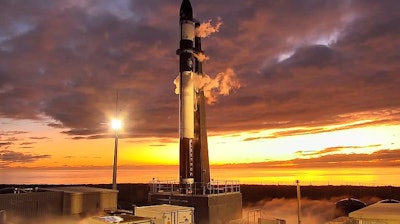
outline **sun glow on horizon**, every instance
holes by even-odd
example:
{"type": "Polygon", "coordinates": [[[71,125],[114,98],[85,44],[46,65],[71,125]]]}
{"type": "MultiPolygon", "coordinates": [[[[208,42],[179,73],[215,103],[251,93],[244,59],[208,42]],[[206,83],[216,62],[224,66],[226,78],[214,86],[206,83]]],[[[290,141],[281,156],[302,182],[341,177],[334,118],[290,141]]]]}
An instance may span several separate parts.
{"type": "MultiPolygon", "coordinates": [[[[324,155],[341,154],[369,154],[384,149],[400,149],[400,124],[369,125],[374,119],[364,119],[343,124],[318,127],[297,127],[282,129],[257,130],[219,135],[214,134],[208,136],[210,165],[233,164],[246,164],[275,161],[288,161],[298,158],[307,159],[316,158],[324,155]]],[[[21,157],[26,155],[26,159],[7,164],[4,167],[70,167],[91,166],[96,167],[112,165],[114,141],[111,131],[109,138],[74,140],[57,129],[48,126],[43,123],[40,128],[41,132],[35,132],[35,139],[28,142],[32,137],[32,133],[28,132],[15,133],[15,139],[21,139],[13,143],[13,151],[21,153],[21,157]]],[[[147,138],[127,138],[123,136],[128,133],[122,132],[119,144],[119,165],[123,166],[138,165],[179,165],[179,141],[175,138],[161,138],[157,137],[147,138]]],[[[32,124],[39,125],[38,121],[32,124]]],[[[21,128],[16,125],[16,129],[21,128]]]]}
{"type": "Polygon", "coordinates": [[[321,132],[311,133],[306,132],[303,135],[304,129],[300,129],[297,134],[278,136],[283,131],[287,131],[288,129],[267,130],[256,133],[252,132],[251,133],[245,132],[233,137],[213,137],[209,138],[210,161],[214,164],[235,163],[261,162],[275,160],[289,160],[297,157],[296,152],[301,151],[316,152],[325,150],[331,148],[338,148],[333,153],[371,153],[381,149],[400,149],[400,141],[397,136],[400,131],[400,125],[388,125],[386,126],[362,127],[357,128],[343,129],[328,131],[321,132]]]}

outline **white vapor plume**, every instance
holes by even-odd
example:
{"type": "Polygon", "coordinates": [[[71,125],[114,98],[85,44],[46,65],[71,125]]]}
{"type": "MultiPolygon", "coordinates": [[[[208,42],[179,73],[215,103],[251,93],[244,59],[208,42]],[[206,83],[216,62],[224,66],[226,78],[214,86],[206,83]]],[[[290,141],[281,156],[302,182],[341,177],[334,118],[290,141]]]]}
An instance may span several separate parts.
{"type": "Polygon", "coordinates": [[[197,28],[196,29],[196,36],[203,38],[210,36],[211,34],[219,31],[219,29],[223,23],[221,18],[219,17],[218,16],[216,24],[213,26],[211,23],[212,20],[211,19],[204,23],[200,24],[201,25],[197,28]]]}
{"type": "MultiPolygon", "coordinates": [[[[194,82],[196,91],[202,89],[206,98],[206,103],[211,104],[217,102],[217,97],[220,95],[227,96],[232,89],[239,89],[241,86],[235,72],[232,68],[227,68],[225,72],[221,72],[217,74],[215,78],[211,78],[210,76],[206,75],[203,76],[193,73],[194,82]]],[[[180,85],[179,74],[174,81],[175,87],[176,85],[175,92],[177,94],[179,94],[180,85]]]]}
{"type": "Polygon", "coordinates": [[[173,82],[175,86],[175,91],[174,91],[176,95],[180,94],[180,78],[179,73],[178,75],[174,80],[173,82]]]}
{"type": "MultiPolygon", "coordinates": [[[[235,72],[232,68],[228,68],[223,72],[218,73],[214,79],[207,75],[200,75],[192,72],[192,75],[195,87],[195,91],[198,92],[202,90],[208,104],[212,104],[216,102],[219,95],[227,96],[232,89],[239,89],[241,86],[235,72]]],[[[218,32],[222,24],[222,19],[218,16],[217,23],[213,26],[210,21],[200,24],[200,26],[196,28],[196,36],[203,38],[207,37],[213,33],[218,32]]],[[[198,53],[193,53],[193,56],[200,62],[210,59],[202,52],[198,53]]],[[[175,89],[175,93],[179,95],[180,89],[180,81],[179,75],[174,79],[175,89]]]]}
{"type": "Polygon", "coordinates": [[[210,58],[203,53],[201,52],[200,51],[197,55],[197,53],[193,53],[193,56],[198,59],[199,62],[203,62],[210,59],[210,58]]]}

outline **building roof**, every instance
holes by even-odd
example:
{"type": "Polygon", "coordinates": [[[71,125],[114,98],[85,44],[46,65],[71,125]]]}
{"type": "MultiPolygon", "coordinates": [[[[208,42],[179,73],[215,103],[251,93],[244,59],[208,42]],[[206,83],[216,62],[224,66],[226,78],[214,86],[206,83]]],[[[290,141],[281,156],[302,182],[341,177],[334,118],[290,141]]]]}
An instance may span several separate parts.
{"type": "Polygon", "coordinates": [[[400,203],[376,203],[356,211],[350,213],[349,216],[354,218],[361,219],[370,219],[391,220],[399,220],[400,222],[400,203]]]}
{"type": "Polygon", "coordinates": [[[117,190],[107,189],[103,188],[99,188],[82,186],[61,186],[63,187],[46,188],[46,190],[53,191],[61,191],[67,193],[114,193],[119,191],[117,190]]]}
{"type": "Polygon", "coordinates": [[[143,209],[147,211],[162,212],[180,211],[185,210],[194,210],[194,208],[190,207],[181,206],[165,204],[161,204],[163,205],[157,205],[147,206],[137,207],[134,209],[139,209],[139,210],[143,209]]]}

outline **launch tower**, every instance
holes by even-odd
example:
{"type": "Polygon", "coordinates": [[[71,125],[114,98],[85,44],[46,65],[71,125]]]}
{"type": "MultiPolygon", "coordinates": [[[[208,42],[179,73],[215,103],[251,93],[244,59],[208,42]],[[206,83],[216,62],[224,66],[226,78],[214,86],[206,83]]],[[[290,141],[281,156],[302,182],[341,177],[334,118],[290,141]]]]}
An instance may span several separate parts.
{"type": "Polygon", "coordinates": [[[193,207],[195,208],[195,220],[196,224],[214,224],[237,223],[241,223],[242,203],[242,199],[239,182],[233,181],[211,181],[209,164],[204,93],[202,89],[195,89],[195,76],[203,76],[202,63],[195,55],[203,54],[201,46],[201,38],[196,35],[195,29],[201,25],[193,17],[193,13],[191,4],[189,0],[183,0],[180,9],[180,38],[179,49],[176,51],[179,56],[180,85],[179,102],[179,132],[180,136],[179,183],[169,182],[153,182],[149,197],[149,202],[156,204],[170,204],[193,207]]]}

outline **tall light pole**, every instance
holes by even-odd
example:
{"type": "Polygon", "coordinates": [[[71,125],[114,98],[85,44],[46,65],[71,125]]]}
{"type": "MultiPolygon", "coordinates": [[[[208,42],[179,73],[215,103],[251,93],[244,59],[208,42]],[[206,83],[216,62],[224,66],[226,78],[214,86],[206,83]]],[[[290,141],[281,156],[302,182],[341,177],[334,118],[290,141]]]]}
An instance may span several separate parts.
{"type": "Polygon", "coordinates": [[[112,120],[112,128],[114,131],[114,153],[113,172],[112,190],[117,190],[117,184],[116,180],[117,176],[117,170],[118,152],[118,130],[121,128],[122,124],[120,120],[114,119],[116,120],[112,120]]]}
{"type": "Polygon", "coordinates": [[[116,94],[115,114],[115,119],[111,121],[111,126],[114,131],[114,153],[113,170],[112,190],[117,190],[117,171],[118,153],[118,130],[121,129],[122,124],[121,120],[118,120],[118,91],[116,94]]]}

